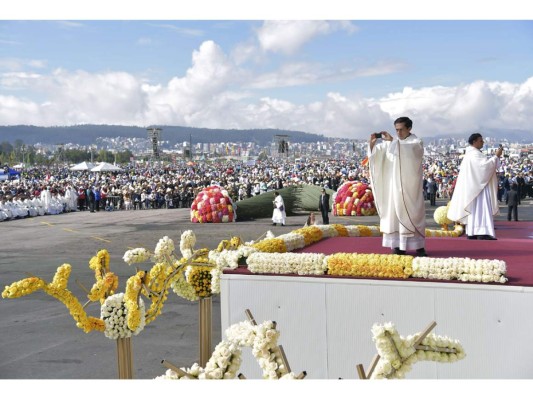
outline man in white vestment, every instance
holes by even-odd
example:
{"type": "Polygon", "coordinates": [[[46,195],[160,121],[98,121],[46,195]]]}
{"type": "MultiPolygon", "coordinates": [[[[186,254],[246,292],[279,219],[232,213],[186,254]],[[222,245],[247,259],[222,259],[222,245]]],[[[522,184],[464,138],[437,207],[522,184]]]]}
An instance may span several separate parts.
{"type": "Polygon", "coordinates": [[[499,215],[499,207],[497,198],[498,180],[496,173],[500,166],[500,158],[503,152],[503,147],[497,149],[494,156],[488,158],[481,152],[484,142],[481,134],[475,133],[468,138],[469,145],[466,149],[460,168],[455,187],[447,214],[449,219],[466,225],[467,239],[496,240],[494,229],[493,215],[499,215]]]}
{"type": "Polygon", "coordinates": [[[427,256],[425,249],[425,206],[423,194],[423,170],[422,163],[424,151],[422,141],[411,133],[412,121],[407,117],[399,117],[394,123],[398,138],[394,138],[387,132],[373,133],[370,138],[368,149],[369,170],[371,184],[377,210],[380,217],[380,229],[383,234],[382,246],[391,248],[393,254],[403,255],[408,250],[415,250],[417,256],[427,256]],[[383,139],[378,143],[379,138],[383,139]]]}
{"type": "Polygon", "coordinates": [[[274,206],[274,208],[272,218],[273,223],[274,227],[277,223],[279,223],[283,226],[285,225],[286,217],[286,213],[283,199],[281,195],[280,195],[278,191],[275,191],[275,196],[276,196],[273,202],[274,206]]]}

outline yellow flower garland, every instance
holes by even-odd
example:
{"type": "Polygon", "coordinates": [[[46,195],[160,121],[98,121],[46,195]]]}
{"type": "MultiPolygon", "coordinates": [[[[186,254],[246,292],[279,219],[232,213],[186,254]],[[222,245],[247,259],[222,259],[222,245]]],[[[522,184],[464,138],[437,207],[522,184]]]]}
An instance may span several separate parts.
{"type": "Polygon", "coordinates": [[[126,286],[126,290],[124,296],[124,300],[125,306],[127,310],[127,325],[130,330],[135,331],[138,327],[140,323],[141,318],[139,306],[139,297],[142,287],[143,280],[145,276],[145,271],[138,271],[137,274],[131,277],[127,281],[126,286]]]}
{"type": "Polygon", "coordinates": [[[379,254],[337,253],[326,258],[328,275],[371,277],[402,278],[406,280],[412,273],[412,256],[387,255],[379,254]]]}
{"type": "Polygon", "coordinates": [[[74,295],[66,288],[71,269],[70,264],[62,264],[58,269],[51,283],[47,285],[42,279],[35,277],[30,277],[14,283],[6,287],[2,294],[2,298],[18,298],[32,293],[40,289],[63,303],[68,308],[70,313],[76,322],[77,327],[82,328],[86,334],[93,330],[104,331],[105,327],[104,322],[100,319],[92,317],[88,317],[82,306],[74,295]]]}

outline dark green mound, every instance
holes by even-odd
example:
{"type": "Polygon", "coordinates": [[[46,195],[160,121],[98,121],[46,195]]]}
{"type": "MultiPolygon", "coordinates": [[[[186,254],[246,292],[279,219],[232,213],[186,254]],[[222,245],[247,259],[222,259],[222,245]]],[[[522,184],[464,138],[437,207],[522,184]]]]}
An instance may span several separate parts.
{"type": "MultiPolygon", "coordinates": [[[[309,185],[303,185],[299,186],[289,186],[278,191],[283,198],[287,216],[296,215],[313,211],[318,211],[318,207],[321,187],[309,185]]],[[[267,218],[272,216],[273,208],[273,202],[275,197],[274,190],[266,193],[236,202],[237,221],[252,220],[258,218],[267,218]]],[[[333,191],[327,188],[331,200],[333,191]]]]}

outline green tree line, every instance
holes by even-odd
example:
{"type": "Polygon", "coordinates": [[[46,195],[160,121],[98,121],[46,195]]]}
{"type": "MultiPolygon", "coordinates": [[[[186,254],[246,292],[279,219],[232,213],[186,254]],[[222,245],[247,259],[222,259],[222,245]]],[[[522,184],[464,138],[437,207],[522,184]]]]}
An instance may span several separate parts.
{"type": "Polygon", "coordinates": [[[129,163],[130,159],[133,155],[131,151],[127,150],[115,153],[104,149],[95,152],[91,155],[90,151],[82,149],[64,149],[60,147],[55,151],[38,152],[34,146],[24,144],[23,140],[17,139],[13,144],[6,141],[0,142],[0,164],[12,166],[21,163],[31,166],[43,165],[48,166],[60,163],[76,164],[85,161],[102,162],[106,162],[122,164],[129,163]]]}

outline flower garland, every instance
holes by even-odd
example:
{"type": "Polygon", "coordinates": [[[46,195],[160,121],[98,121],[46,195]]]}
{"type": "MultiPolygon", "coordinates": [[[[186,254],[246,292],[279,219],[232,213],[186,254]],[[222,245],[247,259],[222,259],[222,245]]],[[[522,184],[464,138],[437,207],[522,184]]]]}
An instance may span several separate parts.
{"type": "Polygon", "coordinates": [[[405,255],[338,253],[327,256],[323,254],[311,253],[267,253],[258,251],[250,255],[247,259],[248,270],[253,273],[313,275],[321,275],[325,273],[329,275],[362,277],[391,278],[407,279],[411,277],[438,280],[458,280],[468,282],[490,282],[503,283],[507,282],[506,273],[506,262],[499,260],[474,260],[467,258],[443,258],[416,257],[405,255]]]}
{"type": "Polygon", "coordinates": [[[135,331],[141,323],[141,315],[139,303],[140,295],[142,288],[143,280],[145,276],[145,271],[138,271],[137,274],[131,277],[127,280],[126,287],[126,291],[123,297],[125,305],[127,312],[127,325],[130,330],[135,331]]]}
{"type": "Polygon", "coordinates": [[[398,278],[407,279],[412,273],[412,269],[411,264],[413,260],[412,256],[387,255],[381,254],[337,253],[326,257],[327,271],[328,276],[329,275],[367,277],[398,278]]]}
{"type": "Polygon", "coordinates": [[[361,182],[350,181],[343,183],[336,193],[333,206],[333,215],[340,216],[368,216],[375,215],[377,211],[374,202],[374,198],[371,190],[368,184],[361,182]]]}
{"type": "Polygon", "coordinates": [[[118,287],[118,277],[114,273],[110,271],[110,254],[104,249],[98,252],[96,256],[92,257],[89,262],[89,267],[95,271],[95,279],[96,281],[87,296],[90,301],[99,301],[103,303],[106,297],[113,294],[118,287]]]}
{"type": "Polygon", "coordinates": [[[84,330],[85,333],[95,330],[104,331],[104,322],[100,319],[88,316],[75,296],[66,288],[72,267],[68,264],[62,264],[57,270],[52,282],[48,284],[41,279],[36,277],[32,277],[21,280],[5,287],[2,293],[2,298],[18,298],[32,293],[38,290],[42,290],[49,295],[59,300],[65,305],[76,322],[77,327],[84,330]]]}
{"type": "Polygon", "coordinates": [[[459,341],[433,334],[429,334],[422,340],[421,344],[425,349],[416,349],[414,345],[421,336],[421,333],[409,336],[406,338],[400,337],[393,323],[386,323],[382,325],[375,324],[372,329],[373,337],[380,358],[376,367],[371,377],[372,379],[393,378],[404,378],[406,373],[410,371],[414,362],[421,361],[454,362],[465,358],[465,352],[459,341]]]}
{"type": "Polygon", "coordinates": [[[215,185],[204,188],[196,197],[191,206],[191,222],[207,223],[211,222],[215,223],[226,222],[232,222],[234,219],[234,209],[232,201],[227,191],[223,188],[216,185],[215,185]]]}
{"type": "Polygon", "coordinates": [[[261,252],[272,253],[282,253],[300,249],[326,238],[339,236],[358,237],[364,237],[381,236],[380,227],[359,225],[345,226],[334,224],[332,225],[318,225],[301,228],[274,238],[268,238],[252,244],[251,246],[261,252]]]}
{"type": "Polygon", "coordinates": [[[269,253],[257,252],[250,255],[247,260],[248,269],[253,273],[297,274],[300,275],[323,275],[326,269],[325,254],[309,253],[269,253]]]}
{"type": "Polygon", "coordinates": [[[468,282],[481,282],[486,283],[491,282],[504,283],[508,281],[506,277],[506,262],[499,260],[494,260],[462,258],[458,258],[454,257],[442,259],[423,257],[418,257],[413,260],[412,267],[413,272],[412,276],[416,278],[432,279],[457,280],[468,282]]]}
{"type": "Polygon", "coordinates": [[[127,307],[127,301],[123,292],[107,297],[101,307],[101,315],[105,325],[104,335],[110,339],[127,338],[140,333],[143,329],[145,325],[145,318],[144,320],[145,310],[144,303],[141,297],[139,300],[139,305],[138,309],[139,319],[137,326],[130,328],[130,323],[127,321],[130,320],[130,312],[127,307]]]}

